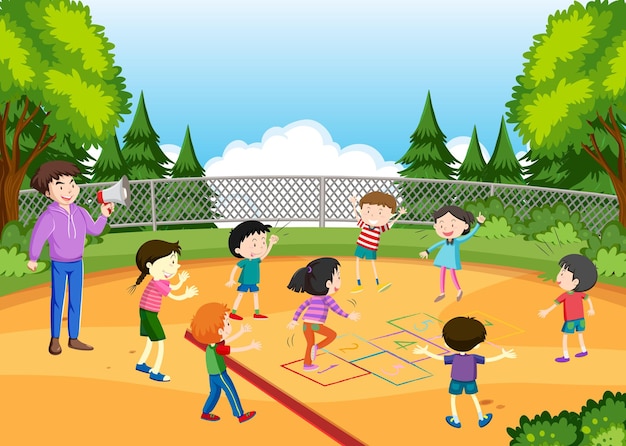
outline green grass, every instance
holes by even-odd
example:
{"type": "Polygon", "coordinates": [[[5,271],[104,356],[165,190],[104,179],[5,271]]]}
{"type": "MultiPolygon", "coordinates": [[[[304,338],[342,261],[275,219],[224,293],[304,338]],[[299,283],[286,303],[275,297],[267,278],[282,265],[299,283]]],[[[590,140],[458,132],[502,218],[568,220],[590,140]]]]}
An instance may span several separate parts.
{"type": "MultiPolygon", "coordinates": [[[[180,230],[115,233],[105,235],[103,243],[85,247],[85,273],[130,266],[134,266],[136,250],[144,242],[153,239],[163,239],[169,241],[179,241],[182,248],[181,263],[186,259],[219,258],[231,258],[227,242],[230,229],[186,229],[180,230]]],[[[566,254],[577,253],[587,244],[583,242],[556,247],[545,243],[525,241],[522,236],[493,240],[477,236],[464,243],[462,250],[462,261],[530,269],[544,272],[548,280],[554,278],[559,269],[558,260],[566,254]]],[[[298,255],[310,257],[327,256],[353,256],[359,228],[287,228],[271,231],[280,237],[280,242],[272,249],[271,256],[291,256],[298,255]]],[[[397,257],[419,259],[419,252],[440,240],[431,226],[396,227],[382,235],[379,257],[397,257]]],[[[19,277],[1,277],[0,296],[50,281],[50,271],[19,277]]],[[[626,277],[601,277],[599,282],[626,287],[626,277]]]]}

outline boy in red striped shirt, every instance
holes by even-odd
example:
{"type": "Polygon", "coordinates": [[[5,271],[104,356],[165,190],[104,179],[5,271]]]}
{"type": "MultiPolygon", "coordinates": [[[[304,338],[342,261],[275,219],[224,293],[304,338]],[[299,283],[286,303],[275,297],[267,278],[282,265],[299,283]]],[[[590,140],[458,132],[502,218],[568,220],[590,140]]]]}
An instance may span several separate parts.
{"type": "Polygon", "coordinates": [[[363,291],[360,278],[360,259],[371,260],[378,292],[384,291],[391,286],[391,282],[381,284],[378,277],[375,262],[380,239],[380,234],[390,229],[393,224],[398,220],[399,216],[406,213],[406,208],[399,208],[398,213],[392,221],[391,216],[396,212],[397,204],[396,200],[392,195],[377,191],[373,191],[363,196],[359,202],[359,209],[356,205],[357,200],[354,196],[349,199],[353,206],[354,214],[357,220],[357,224],[361,229],[358,239],[355,253],[356,259],[356,270],[357,286],[350,292],[357,293],[363,291]]]}

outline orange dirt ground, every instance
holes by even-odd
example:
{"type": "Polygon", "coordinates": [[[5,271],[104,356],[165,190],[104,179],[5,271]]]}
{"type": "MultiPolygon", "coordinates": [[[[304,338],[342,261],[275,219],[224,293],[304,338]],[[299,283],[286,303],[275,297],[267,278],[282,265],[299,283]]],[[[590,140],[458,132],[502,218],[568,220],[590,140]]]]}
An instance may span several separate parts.
{"type": "MultiPolygon", "coordinates": [[[[370,264],[361,263],[364,293],[349,294],[355,282],[354,258],[341,258],[343,287],[335,296],[342,308],[362,312],[358,323],[330,314],[326,324],[342,335],[327,349],[346,358],[369,347],[372,354],[382,351],[363,341],[400,331],[387,321],[423,312],[444,322],[454,316],[472,314],[488,323],[487,340],[498,346],[515,349],[519,357],[479,366],[478,383],[483,412],[493,412],[494,420],[484,429],[478,428],[476,414],[470,398],[464,395],[456,399],[463,428],[454,430],[443,421],[449,413],[449,367],[429,358],[416,363],[422,371],[385,353],[354,363],[374,374],[355,369],[327,353],[319,356],[319,365],[342,364],[325,374],[305,374],[309,377],[330,382],[360,374],[365,375],[325,387],[302,376],[297,363],[292,366],[297,373],[280,366],[302,359],[304,343],[300,324],[293,333],[285,328],[298,305],[307,297],[285,288],[293,272],[313,258],[307,257],[268,257],[261,266],[260,309],[271,318],[261,321],[252,319],[252,296],[245,296],[239,312],[254,329],[233,344],[244,345],[255,339],[263,342],[263,350],[234,353],[233,357],[367,444],[507,445],[510,440],[505,427],[516,426],[521,415],[533,416],[545,409],[555,414],[564,409],[578,411],[588,398],[599,399],[605,390],[625,390],[626,379],[619,364],[626,363],[623,336],[615,334],[626,318],[624,289],[598,285],[590,292],[597,315],[588,318],[585,339],[590,355],[561,365],[552,360],[560,355],[562,312],[557,308],[545,320],[537,318],[537,310],[548,307],[561,291],[556,284],[539,280],[536,272],[467,263],[457,275],[466,295],[457,304],[453,285],[448,282],[448,297],[437,304],[432,301],[438,293],[438,271],[430,261],[383,258],[376,262],[381,280],[394,282],[384,294],[375,292],[370,264]],[[381,378],[389,374],[389,380],[408,383],[397,386],[381,378]]],[[[199,296],[182,302],[165,299],[160,315],[167,336],[163,371],[172,377],[171,383],[155,383],[133,368],[145,344],[138,331],[138,301],[141,289],[131,297],[125,292],[139,273],[132,267],[86,275],[81,339],[96,346],[92,353],[68,349],[65,321],[62,330],[62,355],[52,357],[47,351],[49,339],[49,286],[39,286],[0,298],[0,421],[0,444],[141,444],[162,445],[220,441],[230,444],[275,444],[320,445],[337,443],[230,371],[245,410],[257,410],[257,417],[242,425],[231,414],[228,402],[223,395],[214,412],[223,418],[215,424],[200,420],[201,410],[209,390],[202,351],[182,338],[194,311],[205,302],[220,301],[232,305],[237,291],[224,287],[235,259],[182,260],[182,269],[190,272],[189,284],[199,287],[199,296]]],[[[373,342],[413,361],[412,346],[400,348],[408,340],[424,341],[404,334],[373,342]]],[[[425,338],[440,335],[440,323],[424,323],[415,315],[415,329],[423,326],[425,338]]],[[[491,356],[500,353],[494,345],[484,343],[476,353],[491,356]]],[[[570,355],[579,351],[576,336],[570,338],[570,355]]]]}

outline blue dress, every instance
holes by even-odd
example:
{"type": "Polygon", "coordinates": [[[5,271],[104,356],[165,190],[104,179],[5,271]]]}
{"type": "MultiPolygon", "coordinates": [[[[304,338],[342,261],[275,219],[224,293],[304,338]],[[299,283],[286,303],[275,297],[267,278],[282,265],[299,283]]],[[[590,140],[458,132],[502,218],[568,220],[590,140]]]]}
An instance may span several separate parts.
{"type": "Polygon", "coordinates": [[[446,239],[436,243],[426,250],[430,253],[435,249],[441,246],[441,248],[434,260],[434,266],[443,267],[450,269],[461,270],[460,255],[460,244],[466,241],[475,235],[481,224],[477,223],[471,231],[467,234],[459,237],[450,241],[446,239]]]}

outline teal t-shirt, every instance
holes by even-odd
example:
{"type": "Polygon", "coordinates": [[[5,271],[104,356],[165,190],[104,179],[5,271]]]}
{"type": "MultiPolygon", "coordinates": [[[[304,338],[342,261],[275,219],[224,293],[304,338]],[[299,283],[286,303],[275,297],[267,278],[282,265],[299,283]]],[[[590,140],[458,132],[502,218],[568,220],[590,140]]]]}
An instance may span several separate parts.
{"type": "Polygon", "coordinates": [[[225,361],[223,356],[216,352],[219,345],[224,345],[224,341],[220,341],[222,342],[212,345],[207,345],[205,357],[207,370],[208,374],[213,375],[220,374],[226,370],[226,366],[225,361]]]}
{"type": "Polygon", "coordinates": [[[243,259],[236,264],[242,269],[240,274],[238,282],[241,284],[250,285],[257,285],[260,281],[260,266],[261,258],[257,258],[253,259],[243,259]]]}

